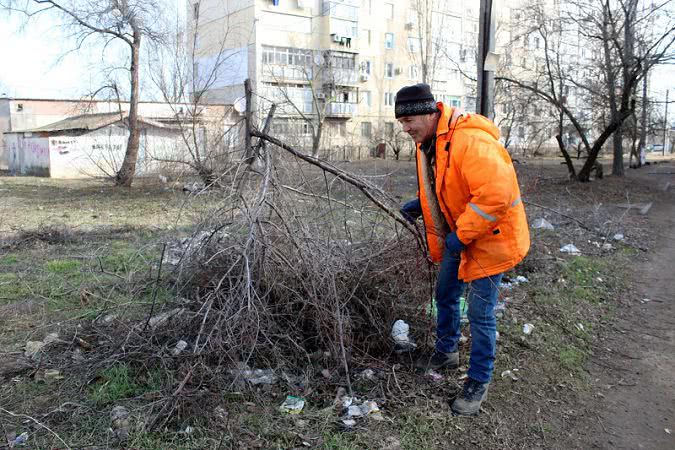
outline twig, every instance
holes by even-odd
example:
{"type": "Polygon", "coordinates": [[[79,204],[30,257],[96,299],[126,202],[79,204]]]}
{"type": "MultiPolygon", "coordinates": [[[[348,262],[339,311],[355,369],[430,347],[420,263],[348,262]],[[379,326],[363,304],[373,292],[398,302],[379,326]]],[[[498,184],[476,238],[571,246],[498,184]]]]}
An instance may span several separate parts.
{"type": "Polygon", "coordinates": [[[163,245],[158,270],[157,276],[155,284],[155,288],[153,294],[152,304],[150,312],[148,316],[145,324],[142,331],[144,332],[146,330],[153,315],[156,302],[158,287],[161,276],[162,266],[163,261],[167,244],[163,242],[163,245]]]}
{"type": "Polygon", "coordinates": [[[363,181],[342,170],[316,158],[306,155],[299,151],[275,138],[253,129],[250,134],[265,140],[289,152],[295,156],[330,173],[352,185],[358,189],[388,215],[399,223],[406,229],[419,239],[420,234],[418,230],[401,217],[396,212],[374,197],[372,192],[373,188],[363,181]]]}
{"type": "Polygon", "coordinates": [[[23,414],[17,414],[0,407],[0,411],[1,411],[13,417],[20,418],[25,418],[30,420],[46,430],[59,440],[65,447],[65,448],[70,450],[70,448],[66,442],[56,433],[48,427],[36,419],[30,416],[23,414]]]}

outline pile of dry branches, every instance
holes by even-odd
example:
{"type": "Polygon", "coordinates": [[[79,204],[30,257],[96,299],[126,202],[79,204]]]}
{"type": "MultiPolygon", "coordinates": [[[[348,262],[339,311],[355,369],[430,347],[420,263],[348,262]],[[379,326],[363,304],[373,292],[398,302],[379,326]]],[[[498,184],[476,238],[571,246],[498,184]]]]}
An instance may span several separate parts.
{"type": "Polygon", "coordinates": [[[396,218],[397,205],[375,183],[319,161],[303,161],[276,146],[266,149],[260,145],[261,153],[250,166],[244,161],[219,179],[220,204],[208,213],[191,239],[167,245],[157,275],[157,285],[169,284],[176,289],[178,301],[146,306],[143,316],[127,326],[97,324],[91,331],[108,342],[90,370],[98,370],[118,360],[146,368],[158,366],[171,369],[179,375],[157,418],[166,422],[191,386],[216,386],[223,389],[241,382],[246,369],[270,369],[278,373],[316,375],[316,354],[322,359],[321,367],[337,368],[349,386],[349,374],[359,361],[386,358],[392,353],[391,326],[396,319],[406,319],[420,335],[428,331],[426,310],[432,279],[419,232],[407,224],[404,229],[396,218]],[[182,349],[175,351],[180,340],[182,349]]]}

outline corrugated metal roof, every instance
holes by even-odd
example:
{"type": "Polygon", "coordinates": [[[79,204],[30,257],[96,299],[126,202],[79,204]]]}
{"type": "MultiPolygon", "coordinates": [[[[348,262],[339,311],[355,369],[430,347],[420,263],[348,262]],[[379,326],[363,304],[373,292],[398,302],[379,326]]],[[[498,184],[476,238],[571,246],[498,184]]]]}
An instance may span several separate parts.
{"type": "MultiPolygon", "coordinates": [[[[70,131],[92,131],[128,119],[128,114],[125,112],[121,113],[106,113],[86,114],[70,117],[50,124],[35,128],[22,130],[14,130],[13,132],[21,133],[22,132],[47,132],[70,131]]],[[[142,117],[138,117],[139,122],[152,127],[159,128],[170,129],[173,128],[159,122],[142,117]]]]}

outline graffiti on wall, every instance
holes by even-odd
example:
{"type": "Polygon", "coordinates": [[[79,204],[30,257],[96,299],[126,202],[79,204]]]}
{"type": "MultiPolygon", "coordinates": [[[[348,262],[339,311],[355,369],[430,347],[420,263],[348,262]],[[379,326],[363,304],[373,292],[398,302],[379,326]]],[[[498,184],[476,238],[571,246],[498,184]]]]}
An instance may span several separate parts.
{"type": "Polygon", "coordinates": [[[72,147],[76,142],[74,138],[52,138],[50,141],[50,147],[53,152],[57,152],[62,155],[70,152],[72,147]]]}
{"type": "Polygon", "coordinates": [[[39,140],[29,140],[26,145],[26,149],[31,155],[37,159],[44,157],[48,157],[49,148],[45,141],[39,140]]]}

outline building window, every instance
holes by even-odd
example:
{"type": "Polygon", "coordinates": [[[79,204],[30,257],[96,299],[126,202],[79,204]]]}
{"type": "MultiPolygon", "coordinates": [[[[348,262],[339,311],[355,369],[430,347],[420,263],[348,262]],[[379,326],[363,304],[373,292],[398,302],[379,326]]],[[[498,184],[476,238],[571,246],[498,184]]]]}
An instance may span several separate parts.
{"type": "Polygon", "coordinates": [[[294,48],[263,46],[262,61],[264,64],[287,65],[305,67],[310,67],[312,63],[312,54],[311,50],[294,48]]]}
{"type": "Polygon", "coordinates": [[[372,106],[372,96],[370,91],[361,91],[362,97],[362,103],[363,103],[369,107],[372,106]]]}
{"type": "Polygon", "coordinates": [[[16,107],[16,111],[18,112],[22,112],[24,108],[22,103],[18,103],[16,107]]]}
{"type": "Polygon", "coordinates": [[[386,63],[385,66],[385,78],[393,78],[394,74],[394,68],[393,63],[386,63]]]}
{"type": "Polygon", "coordinates": [[[362,122],[361,125],[361,134],[363,137],[370,138],[372,135],[372,126],[371,122],[362,122]]]}
{"type": "Polygon", "coordinates": [[[394,34],[392,33],[385,33],[385,48],[388,49],[393,49],[394,47],[394,34]]]}
{"type": "Polygon", "coordinates": [[[355,55],[350,53],[342,52],[331,52],[328,56],[327,61],[330,67],[337,69],[354,70],[356,65],[355,60],[355,55]]]}
{"type": "Polygon", "coordinates": [[[535,48],[538,49],[540,48],[540,39],[539,37],[535,37],[534,40],[535,48]]]}
{"type": "Polygon", "coordinates": [[[346,130],[346,123],[344,122],[340,122],[336,124],[337,134],[342,137],[345,137],[347,133],[346,130]]]}
{"type": "Polygon", "coordinates": [[[409,52],[413,52],[414,53],[419,52],[420,48],[420,39],[415,37],[408,37],[407,42],[407,47],[409,52]]]}
{"type": "Polygon", "coordinates": [[[394,15],[394,7],[393,3],[385,3],[384,6],[384,15],[386,19],[393,19],[394,15]]]}
{"type": "Polygon", "coordinates": [[[385,106],[394,106],[395,100],[395,94],[391,92],[385,92],[384,95],[384,100],[385,106]]]}
{"type": "Polygon", "coordinates": [[[361,73],[364,74],[371,75],[372,73],[372,69],[371,71],[372,65],[372,64],[370,60],[366,60],[362,62],[360,67],[361,69],[361,73]]]}
{"type": "Polygon", "coordinates": [[[408,8],[407,22],[413,26],[417,25],[418,17],[418,12],[416,9],[410,8],[409,10],[408,8]]]}
{"type": "Polygon", "coordinates": [[[409,68],[409,77],[411,80],[415,80],[418,78],[419,74],[418,66],[416,65],[411,65],[409,68]]]}
{"type": "Polygon", "coordinates": [[[390,138],[393,137],[394,133],[394,123],[392,122],[385,122],[385,136],[390,138]]]}

